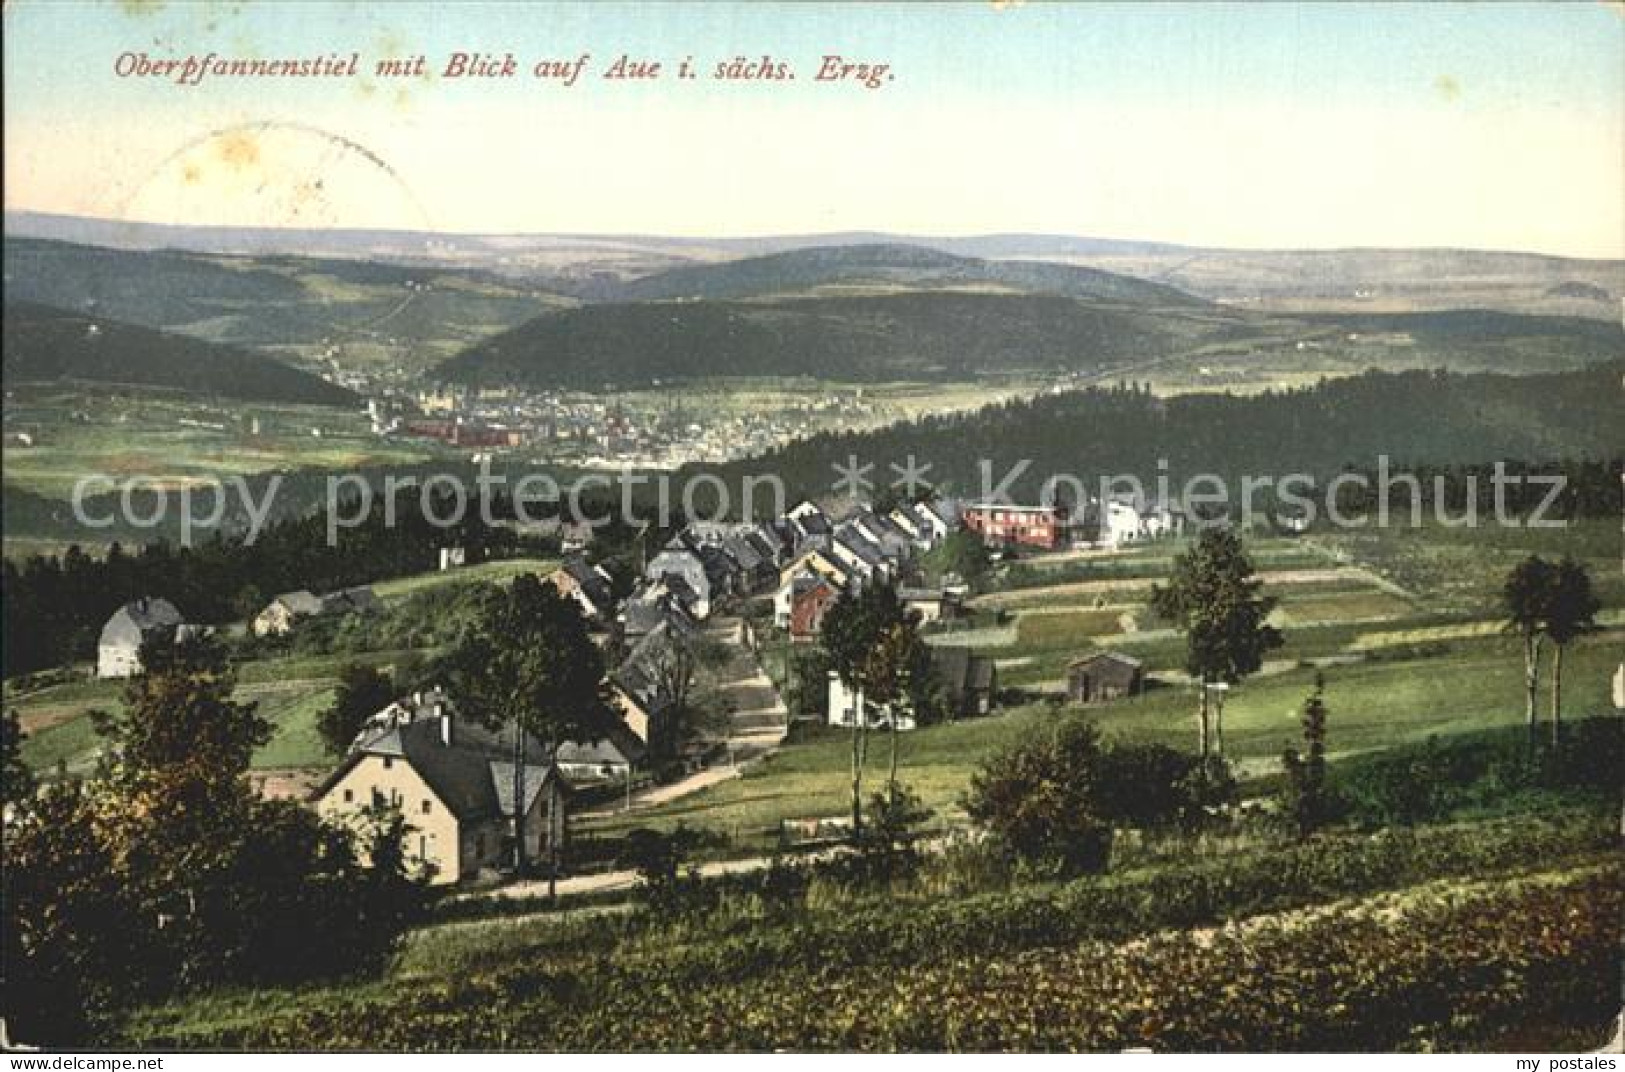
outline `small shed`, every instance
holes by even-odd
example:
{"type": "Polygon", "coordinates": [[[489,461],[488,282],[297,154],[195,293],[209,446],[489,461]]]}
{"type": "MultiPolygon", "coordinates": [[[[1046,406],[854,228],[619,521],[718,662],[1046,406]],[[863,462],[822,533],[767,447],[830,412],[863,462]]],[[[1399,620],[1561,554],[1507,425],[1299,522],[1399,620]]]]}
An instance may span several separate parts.
{"type": "Polygon", "coordinates": [[[1144,683],[1144,670],[1142,661],[1115,651],[1099,651],[1076,659],[1069,664],[1067,670],[1067,693],[1069,700],[1078,703],[1101,703],[1140,694],[1144,683]]]}

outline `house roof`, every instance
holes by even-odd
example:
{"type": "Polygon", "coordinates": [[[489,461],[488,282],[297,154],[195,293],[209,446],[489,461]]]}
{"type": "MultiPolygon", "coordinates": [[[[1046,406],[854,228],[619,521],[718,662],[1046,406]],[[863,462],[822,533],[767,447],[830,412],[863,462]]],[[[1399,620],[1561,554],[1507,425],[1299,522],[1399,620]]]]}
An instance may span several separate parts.
{"type": "Polygon", "coordinates": [[[871,568],[880,567],[884,562],[884,551],[875,543],[863,534],[857,527],[847,523],[837,530],[835,541],[850,551],[862,562],[871,568]]]}
{"type": "Polygon", "coordinates": [[[771,556],[765,554],[749,539],[747,535],[732,535],[723,541],[722,548],[743,571],[754,571],[771,562],[771,556]]]}
{"type": "Polygon", "coordinates": [[[803,536],[813,536],[828,535],[831,531],[831,526],[828,518],[823,513],[819,512],[791,518],[803,536]]]}
{"type": "Polygon", "coordinates": [[[897,589],[897,597],[904,602],[937,602],[943,600],[946,594],[941,588],[902,587],[897,589]]]}
{"type": "MultiPolygon", "coordinates": [[[[442,803],[461,821],[513,815],[513,741],[508,733],[452,716],[450,745],[444,740],[441,713],[446,712],[447,697],[440,689],[398,700],[373,717],[357,739],[346,758],[317,788],[313,796],[322,797],[366,756],[383,756],[406,761],[442,803]]],[[[525,810],[529,810],[548,781],[557,777],[557,770],[540,741],[527,734],[525,741],[525,810]]]]}
{"type": "Polygon", "coordinates": [[[149,634],[166,629],[177,629],[184,624],[182,616],[174,605],[162,597],[141,597],[124,605],[110,617],[100,634],[100,645],[127,644],[138,647],[149,634]]]}
{"type": "Polygon", "coordinates": [[[958,701],[969,691],[987,690],[992,687],[995,670],[994,661],[990,658],[976,654],[965,646],[936,646],[931,648],[931,664],[944,692],[951,700],[958,701]]]}
{"type": "Polygon", "coordinates": [[[607,616],[614,606],[614,599],[609,581],[600,570],[588,565],[580,556],[572,556],[565,559],[558,570],[571,579],[600,616],[607,616]]]}
{"type": "Polygon", "coordinates": [[[332,613],[370,612],[378,608],[379,601],[375,593],[368,587],[360,586],[336,591],[320,598],[320,613],[332,613]]]}
{"type": "Polygon", "coordinates": [[[647,751],[646,747],[629,728],[623,725],[615,727],[603,740],[588,743],[568,742],[562,745],[558,752],[559,764],[594,766],[641,763],[647,751]]]}
{"type": "Polygon", "coordinates": [[[280,604],[291,613],[297,615],[319,615],[323,609],[323,600],[307,590],[297,590],[276,595],[266,609],[280,604]]]}
{"type": "Polygon", "coordinates": [[[1132,669],[1140,669],[1143,665],[1142,661],[1131,656],[1119,652],[1107,650],[1092,652],[1074,659],[1067,664],[1069,668],[1081,666],[1097,662],[1106,661],[1114,662],[1132,669]]]}

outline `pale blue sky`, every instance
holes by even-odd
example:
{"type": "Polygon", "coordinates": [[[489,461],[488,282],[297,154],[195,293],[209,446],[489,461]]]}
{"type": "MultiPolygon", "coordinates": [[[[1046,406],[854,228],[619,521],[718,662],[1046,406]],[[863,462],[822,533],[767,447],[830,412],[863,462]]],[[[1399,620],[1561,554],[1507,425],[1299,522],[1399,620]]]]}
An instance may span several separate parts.
{"type": "Polygon", "coordinates": [[[264,193],[330,158],[302,160],[299,136],[261,142],[254,173],[181,183],[178,169],[197,163],[178,151],[213,131],[248,123],[299,123],[353,140],[389,163],[406,195],[369,193],[366,177],[326,184],[325,222],[467,230],[738,234],[866,228],[939,233],[1033,230],[1245,246],[1460,245],[1625,256],[1625,13],[1617,4],[1335,5],[987,5],[648,4],[58,3],[18,0],[5,6],[7,208],[276,224],[285,203],[264,193]],[[205,81],[199,88],[114,77],[118,54],[298,57],[330,50],[362,52],[364,70],[386,54],[515,51],[522,75],[512,82],[205,81]],[[668,63],[693,55],[703,70],[736,54],[790,61],[799,78],[791,85],[697,82],[612,85],[595,76],[621,51],[668,63]],[[890,64],[896,79],[875,91],[812,82],[819,57],[829,53],[890,64]],[[528,77],[531,62],[593,54],[584,82],[569,90],[528,77]]]}

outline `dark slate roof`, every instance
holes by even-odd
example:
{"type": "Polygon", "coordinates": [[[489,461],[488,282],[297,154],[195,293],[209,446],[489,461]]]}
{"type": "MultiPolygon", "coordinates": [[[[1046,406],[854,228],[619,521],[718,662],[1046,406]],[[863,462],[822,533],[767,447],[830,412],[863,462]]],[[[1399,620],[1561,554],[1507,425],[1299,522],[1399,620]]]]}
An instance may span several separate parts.
{"type": "Polygon", "coordinates": [[[764,561],[776,565],[784,547],[776,533],[764,526],[759,526],[745,534],[743,538],[757,553],[764,561]]]}
{"type": "Polygon", "coordinates": [[[749,572],[757,570],[770,561],[770,556],[764,554],[744,535],[736,535],[723,540],[722,549],[737,565],[739,569],[749,572]]]}
{"type": "Polygon", "coordinates": [[[320,601],[322,613],[362,613],[374,611],[379,607],[379,600],[370,588],[362,586],[345,589],[323,596],[320,601]]]}
{"type": "Polygon", "coordinates": [[[831,526],[827,517],[821,513],[812,513],[793,519],[793,523],[797,526],[803,537],[827,535],[831,532],[831,526]]]}
{"type": "Polygon", "coordinates": [[[640,764],[646,754],[646,747],[628,727],[621,725],[614,728],[606,738],[597,742],[586,743],[568,742],[560,747],[558,757],[560,764],[600,766],[606,764],[640,764]]]}
{"type": "Polygon", "coordinates": [[[843,524],[836,534],[836,541],[853,552],[861,561],[872,568],[883,565],[885,557],[884,550],[851,524],[843,524]]]}
{"type": "MultiPolygon", "coordinates": [[[[513,741],[509,730],[494,730],[473,721],[452,717],[450,745],[445,742],[441,713],[448,709],[445,694],[438,689],[399,700],[374,717],[352,746],[346,760],[315,790],[317,798],[329,790],[365,756],[387,756],[407,762],[442,802],[461,821],[513,815],[513,741]]],[[[527,734],[525,739],[526,803],[527,812],[556,770],[541,742],[527,734]]]]}
{"type": "Polygon", "coordinates": [[[610,583],[601,572],[589,565],[580,556],[572,556],[564,560],[560,567],[579,587],[582,592],[601,616],[607,616],[614,608],[614,599],[610,583]]]}
{"type": "Polygon", "coordinates": [[[125,604],[110,617],[100,634],[100,645],[127,644],[138,647],[149,634],[162,630],[177,629],[183,624],[182,615],[172,603],[160,597],[142,597],[125,604]]]}
{"type": "MultiPolygon", "coordinates": [[[[514,765],[511,760],[489,760],[487,767],[500,814],[506,818],[513,817],[514,784],[514,765]]],[[[526,763],[524,784],[525,800],[524,812],[528,814],[533,807],[539,794],[557,770],[550,765],[541,765],[526,763]]]]}
{"type": "Polygon", "coordinates": [[[440,738],[441,728],[437,720],[425,720],[388,728],[362,743],[329,782],[328,787],[366,755],[395,757],[407,762],[451,812],[461,820],[473,820],[501,814],[490,770],[492,756],[482,749],[456,745],[448,748],[440,738]]]}

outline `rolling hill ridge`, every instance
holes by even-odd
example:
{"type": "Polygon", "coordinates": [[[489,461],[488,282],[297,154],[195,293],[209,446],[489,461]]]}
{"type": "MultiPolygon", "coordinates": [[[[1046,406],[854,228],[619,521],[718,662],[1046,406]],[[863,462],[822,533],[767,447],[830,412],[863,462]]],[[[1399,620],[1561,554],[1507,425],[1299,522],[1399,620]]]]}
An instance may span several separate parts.
{"type": "Polygon", "coordinates": [[[85,381],[97,384],[161,388],[250,401],[341,406],[358,404],[354,392],[263,355],[101,317],[78,313],[30,302],[7,300],[3,311],[3,370],[7,384],[85,381]]]}

